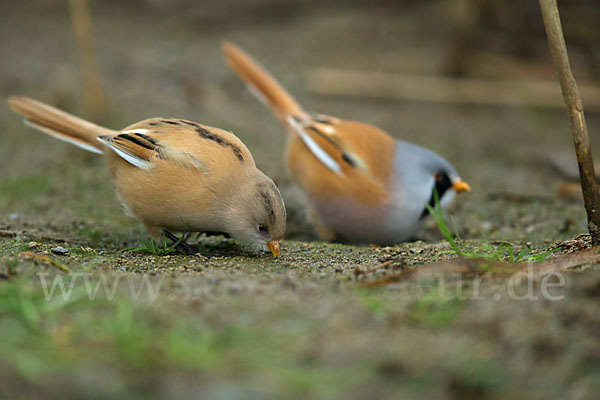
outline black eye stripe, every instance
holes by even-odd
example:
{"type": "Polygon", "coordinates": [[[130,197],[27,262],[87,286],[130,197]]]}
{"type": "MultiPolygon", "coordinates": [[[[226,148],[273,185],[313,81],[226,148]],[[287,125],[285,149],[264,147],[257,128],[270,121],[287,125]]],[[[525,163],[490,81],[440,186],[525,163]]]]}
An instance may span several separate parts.
{"type": "MultiPolygon", "coordinates": [[[[440,202],[443,196],[452,186],[452,182],[447,174],[443,172],[436,172],[434,175],[435,183],[428,203],[432,208],[435,207],[435,196],[434,194],[436,190],[438,195],[440,202]]],[[[429,210],[425,206],[420,218],[421,219],[429,214],[429,210]]]]}

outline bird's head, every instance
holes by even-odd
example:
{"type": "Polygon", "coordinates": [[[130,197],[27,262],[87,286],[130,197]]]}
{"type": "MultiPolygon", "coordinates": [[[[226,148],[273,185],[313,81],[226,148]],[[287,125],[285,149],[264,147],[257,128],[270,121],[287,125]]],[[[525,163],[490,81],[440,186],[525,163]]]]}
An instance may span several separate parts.
{"type": "Polygon", "coordinates": [[[270,251],[276,258],[280,253],[280,243],[284,235],[286,227],[286,209],[281,195],[274,182],[259,170],[255,170],[254,179],[246,179],[243,184],[236,188],[229,208],[225,217],[227,222],[226,231],[234,238],[249,245],[256,251],[270,251]]]}
{"type": "Polygon", "coordinates": [[[398,159],[402,164],[397,166],[404,176],[403,180],[405,187],[413,193],[414,200],[423,206],[421,218],[429,214],[425,204],[429,204],[432,208],[435,204],[436,192],[439,199],[441,206],[445,207],[451,203],[456,193],[463,192],[471,192],[471,187],[459,175],[455,168],[445,159],[436,153],[425,148],[406,142],[400,142],[399,146],[397,150],[399,152],[398,159]]]}

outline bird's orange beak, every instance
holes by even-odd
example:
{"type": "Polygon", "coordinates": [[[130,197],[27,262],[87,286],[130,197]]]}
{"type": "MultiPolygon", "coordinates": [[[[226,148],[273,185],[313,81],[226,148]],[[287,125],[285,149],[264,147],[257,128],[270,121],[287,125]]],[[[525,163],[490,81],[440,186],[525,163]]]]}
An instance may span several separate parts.
{"type": "Polygon", "coordinates": [[[462,180],[458,180],[453,183],[452,188],[457,192],[470,192],[471,190],[471,188],[469,184],[462,180]]]}
{"type": "Polygon", "coordinates": [[[274,256],[274,257],[278,257],[280,254],[280,242],[278,241],[269,241],[267,244],[267,246],[274,256]]]}

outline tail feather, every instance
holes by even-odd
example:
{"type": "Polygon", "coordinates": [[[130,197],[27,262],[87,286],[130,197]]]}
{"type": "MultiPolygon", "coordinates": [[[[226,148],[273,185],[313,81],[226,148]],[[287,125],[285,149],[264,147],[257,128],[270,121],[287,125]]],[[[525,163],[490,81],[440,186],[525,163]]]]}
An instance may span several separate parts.
{"type": "Polygon", "coordinates": [[[272,109],[276,116],[284,122],[286,122],[288,116],[294,116],[302,118],[306,117],[307,115],[296,101],[275,79],[275,78],[240,48],[226,41],[222,46],[224,52],[227,60],[230,65],[258,98],[272,109]]]}
{"type": "Polygon", "coordinates": [[[51,106],[33,99],[27,97],[17,96],[12,96],[7,101],[10,107],[16,112],[24,116],[26,119],[25,123],[30,126],[59,139],[65,141],[92,152],[99,153],[103,152],[104,146],[96,138],[103,135],[115,135],[117,132],[97,125],[51,106]]]}

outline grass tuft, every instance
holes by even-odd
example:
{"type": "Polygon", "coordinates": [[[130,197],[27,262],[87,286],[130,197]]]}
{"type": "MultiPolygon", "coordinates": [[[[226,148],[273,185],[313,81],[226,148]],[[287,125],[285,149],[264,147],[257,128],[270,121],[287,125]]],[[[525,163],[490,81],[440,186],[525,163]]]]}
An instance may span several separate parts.
{"type": "Polygon", "coordinates": [[[434,197],[435,203],[433,207],[427,203],[425,206],[435,221],[443,236],[450,245],[452,249],[439,254],[455,254],[463,257],[472,258],[480,258],[497,261],[523,262],[532,261],[536,262],[545,260],[549,258],[551,254],[559,250],[560,248],[552,249],[539,253],[526,248],[517,252],[513,244],[507,241],[497,241],[484,243],[476,249],[469,247],[459,234],[452,219],[454,233],[451,231],[441,208],[438,193],[434,189],[434,197]]]}
{"type": "Polygon", "coordinates": [[[156,243],[153,239],[147,240],[143,238],[140,238],[142,245],[141,247],[133,247],[122,249],[121,252],[147,252],[156,255],[168,255],[176,252],[179,245],[183,241],[184,237],[183,235],[174,243],[170,245],[167,244],[168,239],[163,235],[162,246],[156,243]]]}

